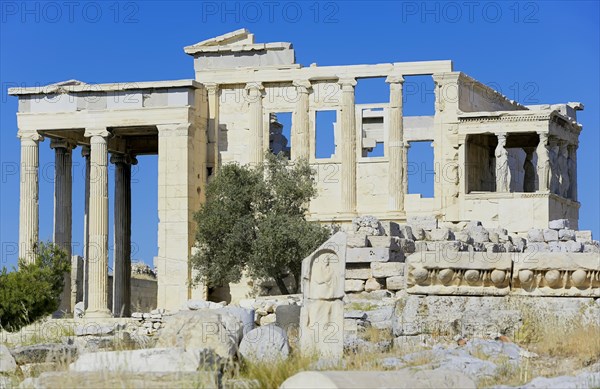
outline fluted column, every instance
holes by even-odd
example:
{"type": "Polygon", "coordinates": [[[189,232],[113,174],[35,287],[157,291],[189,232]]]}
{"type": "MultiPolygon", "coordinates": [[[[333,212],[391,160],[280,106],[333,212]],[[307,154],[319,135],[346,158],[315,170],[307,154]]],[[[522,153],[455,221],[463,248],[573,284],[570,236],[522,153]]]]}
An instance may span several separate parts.
{"type": "Polygon", "coordinates": [[[538,190],[540,192],[549,192],[550,176],[550,160],[548,148],[548,134],[544,132],[538,132],[539,137],[539,141],[538,145],[536,149],[537,159],[538,190]]]}
{"type": "Polygon", "coordinates": [[[263,106],[262,101],[264,88],[262,83],[248,83],[245,88],[248,92],[249,106],[249,164],[254,165],[263,162],[265,150],[263,136],[263,106]]]}
{"type": "MultiPolygon", "coordinates": [[[[54,203],[54,215],[53,238],[54,243],[63,249],[67,254],[67,258],[71,259],[72,225],[72,154],[73,144],[64,140],[52,140],[49,146],[55,150],[54,203]]],[[[64,278],[64,286],[60,304],[59,311],[66,312],[72,312],[71,301],[71,280],[70,273],[65,273],[64,278]]]]}
{"type": "Polygon", "coordinates": [[[87,308],[88,304],[88,284],[89,260],[88,262],[89,254],[89,207],[90,185],[91,164],[90,161],[90,146],[83,146],[81,152],[85,162],[84,192],[84,203],[83,244],[83,255],[84,259],[83,270],[83,297],[84,307],[87,308]]]}
{"type": "Polygon", "coordinates": [[[292,145],[291,156],[292,160],[303,158],[304,159],[309,159],[310,149],[309,118],[309,94],[312,86],[309,80],[297,80],[292,83],[296,87],[297,95],[297,99],[294,114],[292,137],[292,145]]]}
{"type": "Polygon", "coordinates": [[[39,141],[44,139],[36,132],[23,132],[18,135],[21,140],[20,189],[19,241],[19,258],[24,260],[27,264],[35,262],[35,246],[38,241],[39,233],[39,190],[38,173],[39,167],[39,150],[38,145],[39,141]]]}
{"type": "Polygon", "coordinates": [[[207,91],[208,103],[208,139],[209,137],[208,146],[212,149],[208,154],[212,156],[212,160],[208,162],[213,164],[213,175],[216,174],[219,168],[219,90],[219,86],[215,83],[208,83],[204,84],[207,91]]]}
{"type": "Polygon", "coordinates": [[[386,78],[386,82],[390,84],[390,95],[388,113],[389,124],[388,127],[389,179],[388,186],[389,210],[395,212],[400,212],[404,211],[404,190],[403,186],[406,173],[404,169],[404,162],[405,157],[404,152],[403,113],[403,100],[402,91],[404,79],[401,75],[391,75],[386,78]]]}
{"type": "Polygon", "coordinates": [[[577,153],[578,145],[574,144],[570,144],[568,147],[568,164],[570,183],[569,193],[568,194],[570,199],[577,201],[578,197],[577,188],[577,153]]]}
{"type": "Polygon", "coordinates": [[[131,313],[131,165],[138,163],[134,157],[118,154],[113,154],[110,161],[115,165],[114,232],[114,251],[113,274],[113,315],[116,317],[128,317],[131,313]]]}
{"type": "Polygon", "coordinates": [[[341,142],[342,146],[341,155],[342,210],[345,213],[355,213],[356,209],[356,134],[355,111],[355,97],[354,88],[357,83],[354,78],[340,78],[338,82],[341,86],[342,95],[341,114],[341,142]]]}
{"type": "Polygon", "coordinates": [[[104,128],[95,128],[93,129],[86,129],[85,136],[90,138],[90,180],[89,213],[88,282],[88,306],[85,315],[90,318],[111,317],[108,308],[108,187],[108,155],[107,144],[110,133],[104,128]]]}

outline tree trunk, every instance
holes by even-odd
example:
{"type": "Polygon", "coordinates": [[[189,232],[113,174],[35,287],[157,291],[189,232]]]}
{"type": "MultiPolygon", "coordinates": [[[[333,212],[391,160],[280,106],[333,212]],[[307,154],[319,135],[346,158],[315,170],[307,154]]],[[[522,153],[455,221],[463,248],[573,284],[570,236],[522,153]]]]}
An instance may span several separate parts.
{"type": "Polygon", "coordinates": [[[290,294],[283,280],[283,278],[279,277],[275,277],[275,280],[278,287],[281,293],[281,294],[285,295],[290,294]]]}

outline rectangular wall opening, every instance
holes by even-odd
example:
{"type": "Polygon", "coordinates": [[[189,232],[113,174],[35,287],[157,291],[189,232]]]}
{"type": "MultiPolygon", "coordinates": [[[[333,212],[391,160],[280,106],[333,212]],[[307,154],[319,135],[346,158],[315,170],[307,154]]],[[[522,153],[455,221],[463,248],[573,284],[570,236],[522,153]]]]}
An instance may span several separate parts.
{"type": "Polygon", "coordinates": [[[269,148],[272,153],[276,155],[281,153],[289,159],[291,152],[291,132],[292,112],[274,112],[270,113],[269,136],[269,148]]]}
{"type": "Polygon", "coordinates": [[[337,115],[337,110],[323,110],[315,112],[315,159],[324,159],[334,157],[336,150],[335,134],[337,115]]]}
{"type": "Polygon", "coordinates": [[[432,198],[434,195],[435,172],[434,167],[434,150],[432,146],[433,141],[415,141],[410,143],[410,147],[408,151],[407,162],[408,194],[419,194],[424,198],[432,198]]]}
{"type": "Polygon", "coordinates": [[[363,157],[384,157],[384,131],[385,113],[383,109],[374,107],[372,108],[363,108],[361,111],[361,130],[362,136],[361,140],[362,154],[363,157]]]}
{"type": "Polygon", "coordinates": [[[426,75],[424,76],[404,76],[405,80],[403,86],[403,116],[430,116],[435,114],[435,87],[433,79],[431,75],[426,75]]]}
{"type": "Polygon", "coordinates": [[[355,104],[364,104],[387,103],[389,102],[390,90],[389,85],[385,81],[386,77],[378,77],[374,78],[365,78],[357,79],[357,84],[355,87],[355,104]]]}

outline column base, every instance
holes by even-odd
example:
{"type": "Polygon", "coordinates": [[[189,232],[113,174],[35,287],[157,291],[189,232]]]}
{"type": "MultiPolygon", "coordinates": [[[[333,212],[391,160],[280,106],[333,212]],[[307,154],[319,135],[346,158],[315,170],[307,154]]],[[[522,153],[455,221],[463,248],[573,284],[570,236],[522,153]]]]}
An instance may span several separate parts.
{"type": "Polygon", "coordinates": [[[84,316],[84,318],[89,319],[94,319],[111,318],[113,317],[111,312],[107,309],[102,309],[100,310],[89,310],[85,311],[84,316]]]}

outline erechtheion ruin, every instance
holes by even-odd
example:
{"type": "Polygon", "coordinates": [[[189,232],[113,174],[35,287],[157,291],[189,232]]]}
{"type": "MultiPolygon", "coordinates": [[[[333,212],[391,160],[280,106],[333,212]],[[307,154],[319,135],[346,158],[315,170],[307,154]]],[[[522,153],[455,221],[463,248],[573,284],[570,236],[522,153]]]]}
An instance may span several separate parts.
{"type": "MultiPolygon", "coordinates": [[[[440,222],[481,221],[487,227],[502,227],[512,234],[526,234],[531,228],[546,229],[550,220],[567,219],[572,229],[578,227],[577,174],[577,149],[581,125],[577,123],[576,112],[584,107],[579,103],[526,106],[510,100],[485,85],[454,69],[450,60],[339,66],[302,66],[296,63],[292,43],[256,43],[253,34],[242,29],[185,47],[184,52],[194,58],[195,78],[189,80],[96,84],[72,80],[41,87],[11,89],[9,94],[18,96],[18,136],[21,141],[19,256],[31,261],[34,242],[38,241],[38,156],[40,143],[46,138],[56,157],[54,241],[70,252],[72,207],[71,157],[77,146],[85,157],[87,168],[85,215],[85,257],[89,267],[86,317],[108,317],[107,268],[108,262],[108,162],[115,164],[115,203],[114,310],[128,313],[131,221],[131,166],[139,155],[158,154],[158,254],[154,261],[159,273],[157,306],[174,310],[189,299],[203,296],[205,290],[188,286],[192,271],[189,260],[194,244],[194,213],[202,202],[207,182],[224,163],[235,162],[250,164],[261,162],[267,149],[289,153],[290,159],[307,158],[317,171],[319,196],[310,203],[310,219],[347,225],[358,215],[373,215],[381,221],[404,223],[411,217],[433,217],[440,222]],[[435,165],[434,197],[428,198],[408,193],[407,149],[416,141],[432,141],[435,165]],[[435,84],[435,115],[406,117],[403,113],[403,83],[406,76],[431,76],[435,84]],[[335,110],[335,149],[329,158],[316,158],[316,113],[325,110],[335,110]],[[355,87],[359,79],[384,77],[389,86],[389,101],[370,104],[355,104],[355,87]],[[284,139],[276,113],[293,112],[291,139],[284,139]],[[368,157],[368,150],[383,142],[383,156],[368,157]]],[[[492,280],[497,279],[496,293],[503,293],[509,272],[491,274],[492,280]]],[[[426,286],[432,290],[447,287],[456,290],[451,277],[440,276],[439,286],[426,286]]],[[[419,272],[411,269],[410,288],[421,288],[419,272]]],[[[69,309],[72,303],[66,290],[62,308],[69,309]]],[[[482,286],[476,281],[466,291],[482,286]]]]}

